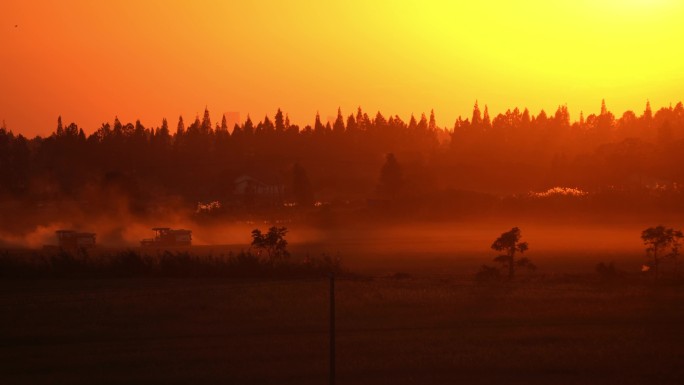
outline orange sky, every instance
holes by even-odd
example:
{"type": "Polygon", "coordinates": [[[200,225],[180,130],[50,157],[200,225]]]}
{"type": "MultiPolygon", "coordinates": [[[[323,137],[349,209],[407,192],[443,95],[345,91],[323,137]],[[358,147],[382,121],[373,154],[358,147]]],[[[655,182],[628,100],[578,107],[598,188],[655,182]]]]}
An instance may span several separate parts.
{"type": "Polygon", "coordinates": [[[604,97],[610,110],[619,113],[629,108],[641,113],[648,98],[655,108],[684,99],[683,4],[673,0],[484,1],[372,1],[270,1],[31,1],[3,0],[0,15],[0,117],[12,131],[30,136],[54,131],[58,114],[90,132],[117,115],[125,123],[139,118],[145,126],[157,126],[165,116],[173,127],[181,113],[187,121],[208,107],[215,122],[225,111],[240,111],[243,120],[248,113],[258,120],[282,107],[294,123],[310,124],[318,109],[323,118],[335,114],[339,105],[346,115],[360,105],[370,113],[398,114],[404,118],[435,108],[438,124],[451,128],[457,115],[469,115],[476,98],[494,114],[515,106],[528,106],[535,114],[542,108],[553,112],[559,104],[567,104],[574,119],[582,109],[586,114],[597,112],[604,97]]]}

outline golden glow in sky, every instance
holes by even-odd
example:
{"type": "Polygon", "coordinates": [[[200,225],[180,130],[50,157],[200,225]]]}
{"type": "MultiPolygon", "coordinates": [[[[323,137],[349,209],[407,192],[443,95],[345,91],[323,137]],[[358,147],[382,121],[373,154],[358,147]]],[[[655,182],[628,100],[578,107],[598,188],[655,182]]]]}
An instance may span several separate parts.
{"type": "Polygon", "coordinates": [[[0,15],[0,117],[12,131],[30,136],[52,132],[61,113],[65,122],[75,121],[89,133],[116,115],[125,123],[139,118],[147,126],[157,126],[165,116],[173,126],[181,113],[187,122],[208,107],[215,122],[226,111],[239,111],[243,120],[248,113],[257,121],[281,108],[289,114],[293,123],[310,124],[317,110],[323,118],[335,114],[339,105],[346,115],[360,106],[373,115],[377,110],[404,118],[434,109],[439,125],[452,127],[457,115],[469,116],[476,98],[494,114],[516,106],[527,107],[535,114],[542,108],[553,113],[559,104],[567,104],[572,116],[597,112],[604,97],[609,109],[618,114],[629,108],[640,114],[648,98],[655,109],[684,99],[684,52],[681,48],[684,37],[684,5],[680,1],[654,0],[500,1],[286,1],[78,1],[4,1],[0,15]]]}

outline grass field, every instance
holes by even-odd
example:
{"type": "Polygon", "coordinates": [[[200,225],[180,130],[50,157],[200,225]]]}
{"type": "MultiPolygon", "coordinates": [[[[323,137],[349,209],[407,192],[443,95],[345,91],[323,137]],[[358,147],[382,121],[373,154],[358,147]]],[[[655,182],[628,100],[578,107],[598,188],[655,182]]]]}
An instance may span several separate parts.
{"type": "MultiPolygon", "coordinates": [[[[684,353],[684,287],[655,285],[637,280],[610,284],[599,283],[592,277],[552,277],[510,285],[478,286],[465,277],[417,275],[406,279],[381,278],[337,281],[337,379],[339,384],[437,384],[441,383],[590,384],[682,384],[684,373],[681,358],[684,353]]],[[[290,281],[231,281],[207,279],[134,279],[82,280],[6,280],[0,282],[0,384],[121,384],[126,383],[327,384],[328,366],[328,283],[324,280],[290,281]]]]}
{"type": "MultiPolygon", "coordinates": [[[[337,384],[684,384],[684,285],[656,284],[648,277],[638,275],[645,256],[639,237],[641,225],[627,228],[608,227],[556,228],[528,225],[524,227],[523,238],[531,243],[527,254],[540,269],[533,275],[522,275],[517,282],[477,285],[472,278],[482,264],[492,264],[491,242],[506,226],[421,227],[414,230],[390,228],[377,232],[347,228],[333,234],[291,232],[301,238],[289,245],[294,259],[325,254],[341,257],[345,267],[363,278],[337,280],[337,384]],[[603,283],[593,269],[597,263],[612,261],[625,273],[621,279],[603,283]]],[[[206,278],[173,279],[150,276],[143,278],[13,279],[0,278],[0,384],[217,384],[326,384],[329,376],[328,283],[325,279],[287,280],[246,280],[206,278]]],[[[216,256],[247,249],[248,243],[225,246],[193,246],[192,254],[216,256]]]]}

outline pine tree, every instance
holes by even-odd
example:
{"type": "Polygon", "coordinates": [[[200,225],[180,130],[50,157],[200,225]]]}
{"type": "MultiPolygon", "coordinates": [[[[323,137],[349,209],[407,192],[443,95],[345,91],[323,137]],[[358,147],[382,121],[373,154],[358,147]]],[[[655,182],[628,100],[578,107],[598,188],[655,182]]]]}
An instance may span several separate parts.
{"type": "Polygon", "coordinates": [[[253,135],[255,131],[254,128],[253,122],[252,122],[250,117],[249,114],[248,114],[244,124],[243,125],[243,130],[242,130],[244,134],[249,136],[253,135]]]}
{"type": "Polygon", "coordinates": [[[650,102],[648,99],[647,101],[644,113],[643,114],[643,119],[647,122],[651,122],[653,118],[650,102]]]}
{"type": "Polygon", "coordinates": [[[356,128],[361,131],[366,130],[367,128],[367,123],[368,123],[365,118],[367,116],[364,112],[363,114],[361,107],[358,107],[356,117],[355,116],[356,122],[356,128]]]}
{"type": "Polygon", "coordinates": [[[187,134],[188,134],[194,137],[198,134],[202,132],[202,124],[200,120],[199,115],[196,115],[196,119],[194,121],[187,129],[187,134]]]}
{"type": "Polygon", "coordinates": [[[421,118],[417,125],[417,129],[422,132],[426,131],[428,128],[428,121],[426,116],[425,113],[421,113],[421,118]]]}
{"type": "Polygon", "coordinates": [[[62,117],[60,116],[62,115],[58,116],[57,127],[56,132],[57,136],[61,136],[64,134],[64,130],[62,122],[62,117]]]}
{"type": "Polygon", "coordinates": [[[346,130],[346,132],[356,132],[357,130],[357,126],[356,121],[353,114],[350,114],[347,119],[346,130]]]}
{"type": "Polygon", "coordinates": [[[501,234],[501,236],[496,239],[491,246],[492,249],[497,251],[504,252],[504,254],[497,256],[494,260],[502,264],[504,268],[508,271],[508,279],[511,280],[514,278],[516,269],[524,267],[532,270],[537,269],[528,258],[515,257],[516,253],[522,254],[529,249],[528,242],[519,242],[522,233],[518,227],[514,227],[509,231],[501,234]]]}
{"type": "MultiPolygon", "coordinates": [[[[408,126],[408,129],[411,131],[416,130],[417,126],[417,122],[414,115],[412,113],[410,119],[408,126]]],[[[393,154],[392,155],[393,157],[393,154]]]]}
{"type": "Polygon", "coordinates": [[[607,110],[605,100],[606,99],[602,99],[601,106],[601,110],[600,115],[602,116],[607,114],[608,113],[607,110]]]}
{"type": "Polygon", "coordinates": [[[387,126],[387,121],[380,111],[378,111],[374,120],[374,126],[379,129],[381,129],[387,126]]]}
{"type": "Polygon", "coordinates": [[[339,106],[336,119],[333,126],[333,132],[339,134],[344,132],[345,128],[344,123],[344,119],[341,112],[341,108],[339,106]]]}
{"type": "Polygon", "coordinates": [[[531,119],[529,110],[526,107],[522,114],[521,121],[524,124],[522,125],[526,127],[531,123],[531,119]]]}
{"type": "Polygon", "coordinates": [[[113,129],[114,134],[118,136],[123,136],[124,134],[123,126],[121,122],[119,121],[118,116],[115,116],[114,122],[113,129]]]}
{"type": "Polygon", "coordinates": [[[488,110],[488,107],[489,106],[485,105],[483,117],[483,126],[488,129],[492,127],[491,121],[488,110]]]}
{"type": "Polygon", "coordinates": [[[156,131],[154,138],[155,142],[162,147],[167,147],[170,143],[170,134],[166,118],[163,118],[161,127],[156,131]]]}
{"type": "Polygon", "coordinates": [[[232,130],[231,135],[233,137],[238,137],[242,136],[243,131],[241,127],[240,127],[238,123],[235,123],[232,130]]]}
{"type": "Polygon", "coordinates": [[[209,112],[207,107],[205,105],[205,108],[200,128],[201,128],[201,132],[202,134],[206,134],[211,133],[212,129],[211,121],[209,112]]]}
{"type": "Polygon", "coordinates": [[[314,128],[314,132],[319,133],[324,133],[325,131],[325,127],[321,122],[320,115],[318,111],[316,114],[314,128]]]}
{"type": "Polygon", "coordinates": [[[436,128],[436,121],[434,111],[434,109],[431,109],[428,127],[430,131],[434,131],[436,128]]]}
{"type": "Polygon", "coordinates": [[[185,134],[185,127],[182,115],[180,116],[179,117],[178,123],[177,125],[176,136],[181,136],[185,134]]]}
{"type": "Polygon", "coordinates": [[[270,120],[268,116],[269,115],[266,115],[263,122],[263,128],[264,132],[268,133],[272,133],[275,129],[275,128],[273,124],[270,120]]]}
{"type": "Polygon", "coordinates": [[[159,130],[159,132],[163,135],[168,136],[169,134],[168,123],[166,118],[163,118],[162,120],[162,124],[159,130]]]}
{"type": "Polygon", "coordinates": [[[139,119],[137,119],[135,123],[134,136],[139,139],[142,138],[144,139],[146,135],[146,131],[144,127],[139,119]]]}
{"type": "Polygon", "coordinates": [[[482,123],[482,119],[480,110],[478,105],[478,101],[476,100],[474,105],[472,117],[471,124],[476,127],[481,125],[482,123]]]}
{"type": "Polygon", "coordinates": [[[282,132],[285,130],[286,126],[284,120],[283,114],[280,108],[276,111],[275,118],[275,130],[278,132],[282,132]]]}
{"type": "Polygon", "coordinates": [[[558,126],[563,127],[568,127],[570,124],[570,117],[567,108],[567,106],[561,106],[559,105],[555,114],[554,117],[555,122],[558,126]]]}

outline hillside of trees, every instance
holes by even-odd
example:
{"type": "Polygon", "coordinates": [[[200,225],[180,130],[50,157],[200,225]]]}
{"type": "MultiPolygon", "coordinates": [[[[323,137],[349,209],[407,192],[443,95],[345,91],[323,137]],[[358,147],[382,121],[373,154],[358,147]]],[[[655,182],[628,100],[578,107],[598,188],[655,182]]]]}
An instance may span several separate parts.
{"type": "Polygon", "coordinates": [[[363,202],[378,200],[413,202],[430,201],[437,211],[440,203],[457,208],[459,199],[480,199],[480,194],[498,198],[559,187],[570,187],[593,193],[610,191],[622,194],[679,194],[684,177],[684,107],[681,102],[654,112],[648,103],[640,114],[628,110],[618,118],[602,103],[600,111],[572,122],[566,106],[561,106],[551,115],[542,110],[537,114],[516,108],[491,117],[486,105],[482,110],[476,101],[471,117],[457,119],[453,127],[437,127],[434,113],[410,118],[408,123],[398,116],[385,116],[379,111],[371,117],[361,109],[345,117],[339,109],[335,120],[324,124],[317,114],[313,125],[300,126],[292,123],[282,110],[255,123],[250,117],[233,127],[227,127],[225,115],[215,123],[208,110],[187,124],[182,116],[172,125],[164,118],[157,127],[144,127],[140,121],[125,124],[115,119],[88,135],[74,123],[66,124],[59,118],[54,132],[48,137],[27,138],[0,127],[0,200],[29,202],[40,204],[64,200],[84,201],[105,200],[114,195],[127,197],[133,208],[141,211],[154,202],[171,199],[193,205],[199,202],[229,202],[237,210],[249,206],[244,197],[235,198],[235,179],[241,175],[249,175],[284,187],[277,205],[293,202],[309,205],[315,202],[363,202]],[[383,171],[390,159],[388,153],[395,163],[394,180],[383,184],[383,171]]]}

